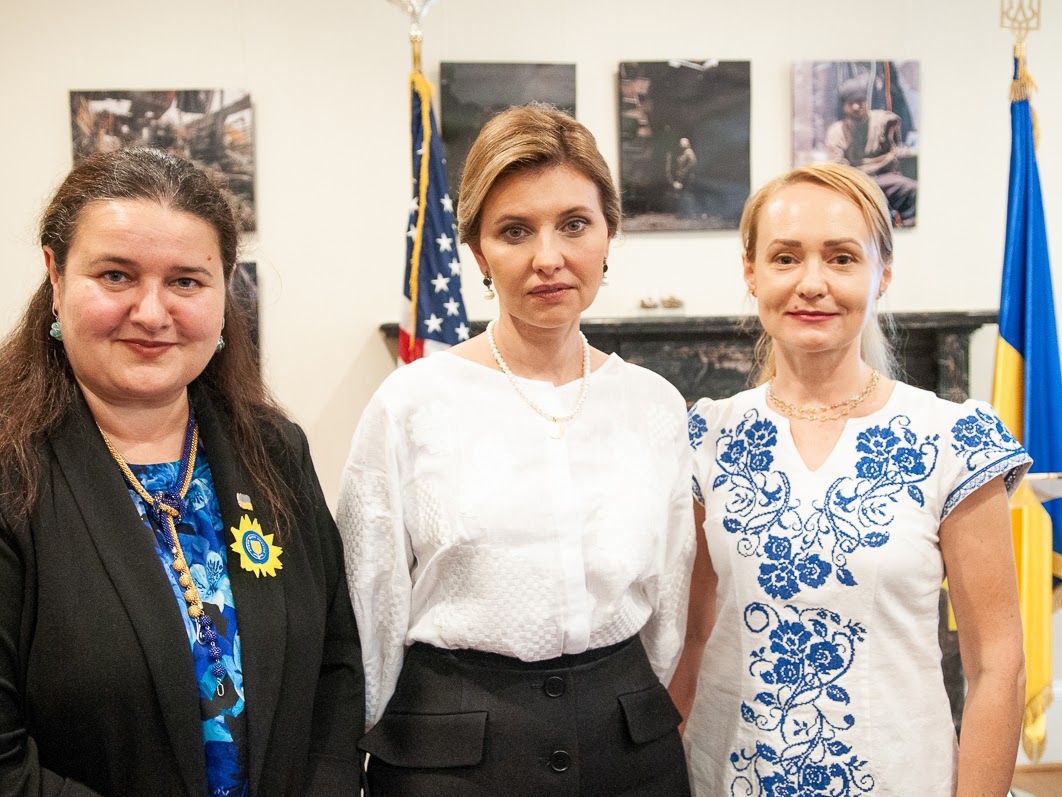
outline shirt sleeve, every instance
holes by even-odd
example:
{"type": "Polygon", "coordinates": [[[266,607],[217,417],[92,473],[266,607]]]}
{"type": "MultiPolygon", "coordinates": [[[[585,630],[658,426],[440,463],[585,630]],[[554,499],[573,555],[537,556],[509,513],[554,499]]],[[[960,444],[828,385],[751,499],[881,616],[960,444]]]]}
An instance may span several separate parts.
{"type": "Polygon", "coordinates": [[[402,438],[378,391],[364,412],[354,435],[351,451],[341,478],[337,519],[344,546],[347,580],[361,637],[365,676],[366,706],[366,731],[378,721],[394,691],[404,658],[405,639],[410,620],[412,549],[403,521],[400,466],[402,438]]]}
{"type": "Polygon", "coordinates": [[[710,442],[713,437],[711,432],[714,421],[714,400],[702,397],[688,412],[688,427],[689,445],[692,452],[692,485],[693,499],[703,506],[705,502],[703,488],[708,477],[708,473],[713,460],[714,449],[710,442]]]}
{"type": "Polygon", "coordinates": [[[653,603],[653,611],[640,636],[654,671],[664,685],[669,683],[675,671],[685,638],[687,611],[695,545],[695,534],[690,489],[691,459],[683,426],[685,404],[677,394],[675,443],[677,464],[668,505],[666,542],[659,565],[659,572],[650,599],[653,603]]]}
{"type": "Polygon", "coordinates": [[[1013,494],[1033,461],[987,403],[970,400],[959,406],[946,422],[947,431],[941,435],[942,493],[946,495],[941,513],[941,521],[967,496],[996,477],[1003,476],[1008,493],[1013,494]]]}

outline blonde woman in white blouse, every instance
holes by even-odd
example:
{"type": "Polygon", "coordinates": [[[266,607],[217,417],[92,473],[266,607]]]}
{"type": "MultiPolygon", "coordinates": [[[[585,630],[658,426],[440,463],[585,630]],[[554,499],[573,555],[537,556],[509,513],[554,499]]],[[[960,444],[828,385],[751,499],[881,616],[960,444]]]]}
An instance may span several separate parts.
{"type": "Polygon", "coordinates": [[[662,377],[591,348],[579,330],[579,318],[598,293],[620,214],[616,189],[590,132],[572,118],[544,105],[504,111],[485,126],[466,160],[459,211],[460,236],[470,246],[500,311],[484,335],[392,373],[373,397],[359,424],[343,477],[339,511],[353,600],[363,637],[369,732],[360,745],[369,754],[369,793],[402,796],[689,795],[676,711],[665,688],[681,651],[694,540],[689,491],[691,470],[684,400],[662,377]]]}
{"type": "Polygon", "coordinates": [[[701,399],[690,412],[696,513],[701,530],[686,649],[670,689],[688,718],[685,735],[696,797],[783,795],[850,797],[995,797],[1006,793],[1013,773],[1024,697],[1022,634],[1007,498],[1030,465],[1029,457],[988,405],[974,400],[959,404],[891,378],[891,353],[876,316],[876,302],[892,283],[893,230],[885,194],[864,172],[845,166],[825,163],[799,167],[769,182],[748,199],[741,222],[744,276],[764,330],[760,385],[724,400],[701,399]],[[941,672],[937,631],[939,586],[947,576],[968,687],[959,747],[941,672]]]}

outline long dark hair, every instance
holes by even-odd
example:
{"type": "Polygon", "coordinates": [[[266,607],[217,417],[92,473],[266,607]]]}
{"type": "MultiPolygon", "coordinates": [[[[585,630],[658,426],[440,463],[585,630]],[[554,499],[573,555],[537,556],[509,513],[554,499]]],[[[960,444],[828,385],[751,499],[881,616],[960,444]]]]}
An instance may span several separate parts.
{"type": "MultiPolygon", "coordinates": [[[[51,283],[46,276],[32,297],[19,324],[0,347],[0,506],[14,518],[28,519],[36,504],[41,488],[40,441],[80,400],[79,390],[62,345],[49,336],[53,299],[51,283]]],[[[155,148],[133,148],[93,155],[78,163],[60,186],[43,214],[40,225],[40,245],[52,248],[57,271],[62,275],[83,208],[94,202],[116,199],[145,200],[192,215],[210,224],[217,234],[226,284],[231,285],[238,250],[238,229],[233,208],[223,188],[213,178],[185,160],[155,148]]],[[[225,301],[225,345],[193,382],[220,407],[237,455],[258,492],[265,498],[282,529],[289,527],[291,491],[275,467],[276,457],[268,445],[285,417],[261,379],[246,317],[234,302],[225,301]]]]}

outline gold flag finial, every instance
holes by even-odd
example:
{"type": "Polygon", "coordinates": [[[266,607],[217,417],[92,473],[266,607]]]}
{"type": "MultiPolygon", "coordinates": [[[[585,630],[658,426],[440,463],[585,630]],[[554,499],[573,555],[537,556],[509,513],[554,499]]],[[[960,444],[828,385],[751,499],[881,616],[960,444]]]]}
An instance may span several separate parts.
{"type": "Polygon", "coordinates": [[[423,33],[420,24],[421,20],[435,0],[388,0],[393,4],[408,14],[410,21],[410,32],[409,37],[412,48],[413,71],[417,73],[421,72],[421,47],[423,39],[423,33]]]}
{"type": "Polygon", "coordinates": [[[1001,0],[1001,27],[1012,31],[1018,44],[1023,44],[1029,31],[1039,30],[1040,25],[1040,0],[1001,0]]]}
{"type": "Polygon", "coordinates": [[[410,34],[410,39],[412,50],[412,68],[414,72],[421,73],[421,53],[423,37],[423,33],[418,23],[411,23],[410,34]]]}
{"type": "MultiPolygon", "coordinates": [[[[1032,92],[1037,89],[1036,83],[1028,73],[1026,63],[1026,38],[1029,32],[1040,28],[1040,0],[1001,0],[1001,27],[1012,31],[1015,41],[1013,50],[1014,64],[1014,73],[1010,89],[1011,103],[1030,100],[1032,92]]],[[[1034,110],[1030,108],[1032,120],[1034,148],[1038,148],[1039,138],[1039,129],[1038,120],[1034,110]]]]}

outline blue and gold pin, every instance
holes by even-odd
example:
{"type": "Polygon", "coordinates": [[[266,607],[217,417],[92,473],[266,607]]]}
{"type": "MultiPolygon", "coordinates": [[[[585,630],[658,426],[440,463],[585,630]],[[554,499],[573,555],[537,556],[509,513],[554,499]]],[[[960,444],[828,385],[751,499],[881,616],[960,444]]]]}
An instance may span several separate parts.
{"type": "Polygon", "coordinates": [[[274,535],[264,534],[257,519],[251,519],[247,514],[241,517],[239,527],[230,527],[236,541],[229,548],[239,554],[242,569],[255,573],[256,577],[264,575],[273,576],[284,567],[279,556],[284,552],[281,547],[273,543],[274,535]]]}

